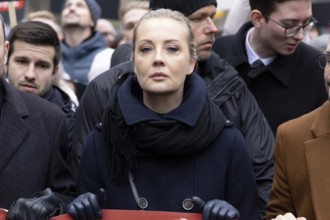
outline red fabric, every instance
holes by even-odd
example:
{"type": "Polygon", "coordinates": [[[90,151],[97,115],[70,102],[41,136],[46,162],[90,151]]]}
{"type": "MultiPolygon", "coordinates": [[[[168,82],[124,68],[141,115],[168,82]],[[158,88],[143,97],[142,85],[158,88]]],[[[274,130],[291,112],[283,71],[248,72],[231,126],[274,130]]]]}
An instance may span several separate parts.
{"type": "MultiPolygon", "coordinates": [[[[202,218],[201,214],[186,213],[174,212],[149,211],[137,210],[139,211],[127,210],[103,210],[103,216],[102,220],[133,220],[131,219],[138,220],[156,220],[154,219],[161,220],[201,220],[202,218]]],[[[68,214],[64,214],[64,215],[57,216],[52,218],[49,219],[51,220],[72,220],[72,219],[68,214]]],[[[0,209],[0,220],[6,220],[6,213],[4,210],[0,209]]]]}
{"type": "MultiPolygon", "coordinates": [[[[136,220],[156,220],[154,219],[161,220],[201,220],[202,218],[201,214],[171,212],[151,211],[135,210],[103,210],[103,220],[136,220]]],[[[55,217],[54,217],[49,220],[72,220],[72,219],[69,215],[65,214],[66,215],[62,215],[55,217]]]]}
{"type": "Polygon", "coordinates": [[[6,211],[0,208],[0,220],[6,220],[6,211]]]}

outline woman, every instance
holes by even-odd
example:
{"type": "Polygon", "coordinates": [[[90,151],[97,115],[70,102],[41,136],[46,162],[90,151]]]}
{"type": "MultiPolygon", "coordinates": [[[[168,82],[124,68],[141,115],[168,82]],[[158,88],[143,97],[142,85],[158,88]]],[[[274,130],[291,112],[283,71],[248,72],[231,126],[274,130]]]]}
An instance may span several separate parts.
{"type": "Polygon", "coordinates": [[[227,122],[218,107],[209,101],[204,81],[193,72],[197,58],[193,37],[187,18],[178,12],[159,8],[144,15],[135,29],[133,41],[133,60],[135,73],[121,79],[114,88],[112,95],[112,101],[105,112],[102,124],[88,136],[80,167],[77,183],[80,196],[68,206],[68,212],[76,219],[93,219],[101,217],[99,201],[101,197],[87,192],[95,193],[101,188],[105,188],[106,200],[102,207],[109,209],[135,210],[140,209],[179,212],[203,212],[203,219],[238,219],[239,215],[244,219],[258,219],[257,192],[252,170],[245,147],[244,140],[238,131],[227,122]]]}

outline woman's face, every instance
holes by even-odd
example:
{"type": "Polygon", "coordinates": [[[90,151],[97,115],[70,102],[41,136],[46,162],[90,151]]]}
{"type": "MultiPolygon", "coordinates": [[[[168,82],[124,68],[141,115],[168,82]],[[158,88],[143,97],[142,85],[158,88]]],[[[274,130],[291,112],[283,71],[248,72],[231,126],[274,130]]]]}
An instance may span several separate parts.
{"type": "Polygon", "coordinates": [[[173,94],[178,95],[183,94],[183,86],[187,75],[191,74],[194,68],[196,61],[192,57],[189,51],[188,34],[187,28],[182,24],[172,19],[166,18],[150,18],[143,21],[138,27],[136,34],[135,47],[133,57],[134,66],[138,82],[145,94],[160,95],[164,95],[173,94]]]}

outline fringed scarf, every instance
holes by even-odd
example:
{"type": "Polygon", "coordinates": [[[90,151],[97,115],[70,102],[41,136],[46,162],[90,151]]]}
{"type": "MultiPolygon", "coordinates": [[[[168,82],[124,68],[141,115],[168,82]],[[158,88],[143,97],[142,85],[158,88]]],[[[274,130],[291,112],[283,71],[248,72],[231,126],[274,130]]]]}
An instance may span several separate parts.
{"type": "Polygon", "coordinates": [[[223,128],[225,123],[225,118],[218,106],[212,103],[207,96],[205,83],[197,74],[193,74],[187,78],[185,85],[184,98],[181,105],[167,114],[159,115],[144,106],[142,99],[142,93],[141,89],[136,81],[133,77],[128,77],[122,84],[118,83],[113,91],[112,103],[105,111],[102,123],[105,140],[105,144],[108,149],[108,154],[107,158],[108,170],[114,180],[127,179],[129,170],[134,175],[137,168],[137,158],[146,157],[178,157],[188,155],[197,154],[207,148],[217,137],[223,128]]]}

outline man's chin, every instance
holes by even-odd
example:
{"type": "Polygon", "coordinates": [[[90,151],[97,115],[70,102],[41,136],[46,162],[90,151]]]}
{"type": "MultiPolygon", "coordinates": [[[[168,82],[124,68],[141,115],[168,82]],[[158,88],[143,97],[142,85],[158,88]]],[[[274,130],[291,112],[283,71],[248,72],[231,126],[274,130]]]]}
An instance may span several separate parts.
{"type": "Polygon", "coordinates": [[[68,29],[72,28],[76,28],[80,27],[80,26],[79,22],[69,22],[63,25],[63,29],[65,29],[70,28],[68,29]]]}
{"type": "Polygon", "coordinates": [[[198,61],[204,61],[210,58],[211,56],[211,52],[209,49],[208,51],[204,51],[198,52],[198,61]]]}

